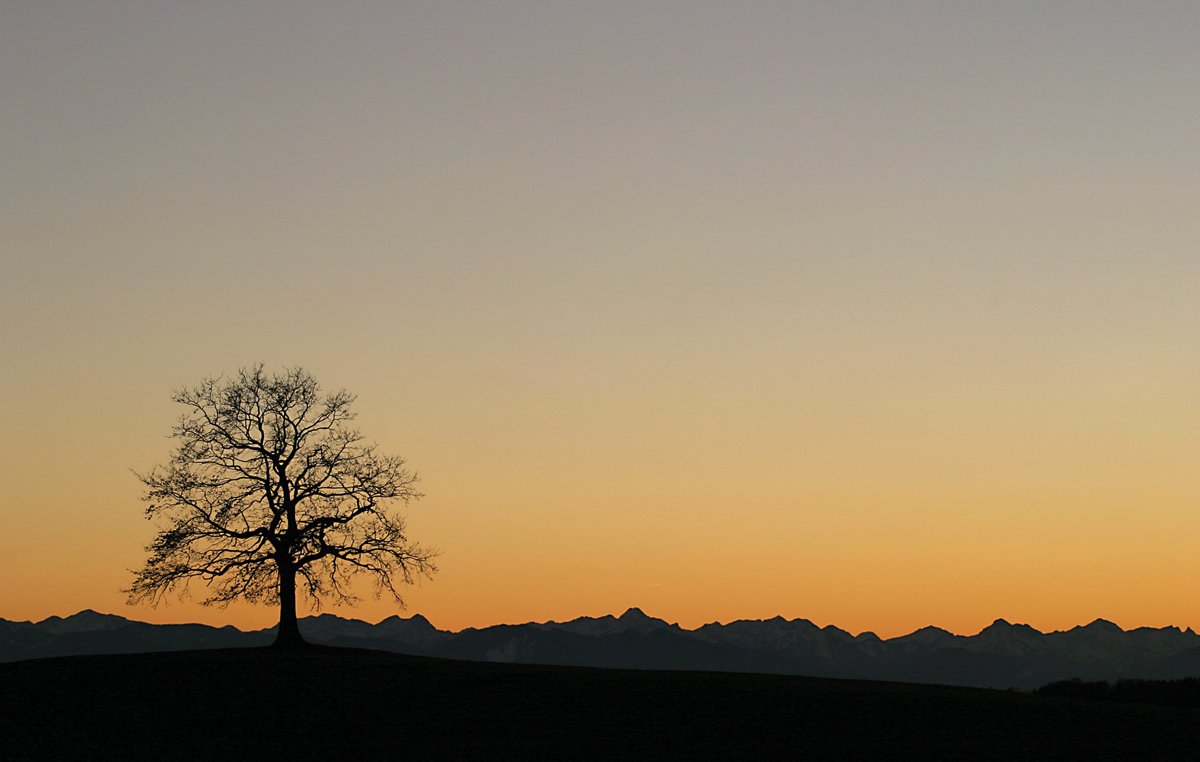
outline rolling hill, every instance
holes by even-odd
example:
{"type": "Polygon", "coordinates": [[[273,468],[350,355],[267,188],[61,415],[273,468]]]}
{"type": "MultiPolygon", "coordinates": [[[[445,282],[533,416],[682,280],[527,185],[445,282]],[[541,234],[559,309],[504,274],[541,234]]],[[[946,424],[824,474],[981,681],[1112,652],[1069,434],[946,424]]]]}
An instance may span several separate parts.
{"type": "Polygon", "coordinates": [[[1013,691],[722,672],[612,670],[445,660],[368,650],[315,647],[299,649],[248,648],[52,658],[0,664],[0,759],[262,759],[295,760],[424,758],[453,759],[868,759],[872,760],[1123,759],[1195,759],[1200,753],[1200,710],[1051,698],[1013,691]]]}

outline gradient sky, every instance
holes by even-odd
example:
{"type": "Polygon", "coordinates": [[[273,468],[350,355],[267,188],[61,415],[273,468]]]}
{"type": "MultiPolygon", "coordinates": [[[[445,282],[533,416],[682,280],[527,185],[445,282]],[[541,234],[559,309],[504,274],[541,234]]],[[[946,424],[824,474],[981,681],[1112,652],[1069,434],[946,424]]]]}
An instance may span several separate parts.
{"type": "MultiPolygon", "coordinates": [[[[152,535],[133,474],[168,459],[173,389],[254,363],[305,366],[327,386],[358,392],[359,428],[420,471],[426,498],[406,512],[413,537],[443,550],[438,577],[406,593],[407,607],[445,628],[616,613],[631,605],[684,625],[781,615],[891,636],[931,623],[971,634],[998,617],[1055,630],[1105,617],[1125,626],[1200,626],[1200,7],[1194,2],[711,2],[549,3],[61,2],[0,3],[0,479],[0,618],[32,620],[89,607],[145,620],[271,626],[277,614],[267,606],[127,608],[121,593],[152,535]]],[[[397,611],[394,602],[369,600],[340,614],[376,621],[397,611]]]]}

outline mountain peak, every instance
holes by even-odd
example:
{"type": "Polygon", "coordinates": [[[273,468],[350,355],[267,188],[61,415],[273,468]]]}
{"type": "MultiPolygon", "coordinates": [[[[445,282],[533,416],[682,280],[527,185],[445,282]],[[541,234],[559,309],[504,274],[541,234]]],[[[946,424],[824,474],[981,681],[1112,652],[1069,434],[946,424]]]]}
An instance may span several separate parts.
{"type": "Polygon", "coordinates": [[[958,636],[940,627],[928,625],[906,635],[890,639],[902,645],[915,644],[921,644],[925,645],[952,641],[958,636]]]}
{"type": "Polygon", "coordinates": [[[1108,620],[1102,618],[1098,618],[1082,628],[1086,630],[1097,632],[1103,632],[1120,633],[1124,632],[1118,625],[1108,620]]]}
{"type": "Polygon", "coordinates": [[[998,618],[990,625],[982,630],[980,634],[987,633],[1006,632],[1017,632],[1037,634],[1043,634],[1030,625],[1023,623],[1011,623],[1003,618],[998,618]]]}
{"type": "Polygon", "coordinates": [[[640,608],[632,607],[628,609],[618,618],[620,622],[632,630],[640,632],[647,632],[670,626],[663,620],[648,616],[640,608]]]}
{"type": "Polygon", "coordinates": [[[435,629],[430,621],[420,613],[416,613],[410,617],[402,617],[398,614],[394,614],[380,621],[376,626],[383,625],[393,626],[409,624],[416,625],[425,628],[431,628],[435,629]]]}
{"type": "Polygon", "coordinates": [[[100,613],[90,609],[86,609],[66,617],[50,616],[37,624],[57,633],[94,631],[115,629],[130,623],[126,618],[117,615],[100,613]]]}
{"type": "Polygon", "coordinates": [[[628,626],[636,628],[640,626],[655,625],[666,625],[665,621],[648,615],[641,609],[637,607],[630,607],[617,620],[628,626]]]}
{"type": "Polygon", "coordinates": [[[64,618],[63,621],[110,621],[114,620],[129,621],[118,615],[101,613],[89,608],[88,608],[64,618]]]}

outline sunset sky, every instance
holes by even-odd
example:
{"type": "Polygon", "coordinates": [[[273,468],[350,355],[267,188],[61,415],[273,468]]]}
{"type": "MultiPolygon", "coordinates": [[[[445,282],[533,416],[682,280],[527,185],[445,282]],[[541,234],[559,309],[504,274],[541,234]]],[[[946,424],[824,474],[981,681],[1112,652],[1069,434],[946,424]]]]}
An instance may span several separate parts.
{"type": "MultiPolygon", "coordinates": [[[[16,2],[0,3],[0,479],[0,618],[34,620],[90,608],[147,621],[272,626],[272,607],[126,606],[122,592],[153,534],[134,474],[169,458],[174,389],[258,362],[307,368],[328,388],[357,392],[360,430],[419,471],[425,498],[405,511],[413,538],[442,550],[436,579],[406,590],[407,608],[445,629],[615,613],[632,606],[681,625],[783,615],[892,637],[931,623],[969,635],[999,617],[1053,631],[1104,617],[1124,626],[1200,626],[1200,4],[1189,2],[253,2],[16,2]]],[[[394,601],[366,599],[357,609],[326,609],[372,622],[398,612],[394,601]]]]}

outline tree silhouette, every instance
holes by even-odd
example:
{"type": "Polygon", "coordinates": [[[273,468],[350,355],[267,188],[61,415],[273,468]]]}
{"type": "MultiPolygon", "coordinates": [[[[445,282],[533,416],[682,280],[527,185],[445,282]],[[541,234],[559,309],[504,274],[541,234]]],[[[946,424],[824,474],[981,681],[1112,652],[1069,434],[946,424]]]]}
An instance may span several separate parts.
{"type": "Polygon", "coordinates": [[[318,607],[325,597],[340,603],[355,603],[350,579],[361,574],[374,580],[376,597],[385,590],[404,605],[395,585],[433,575],[435,553],[408,540],[403,519],[387,510],[397,500],[405,504],[422,496],[414,488],[417,479],[400,458],[381,455],[350,424],[355,397],[344,390],[323,395],[314,376],[299,368],[268,376],[261,365],[239,371],[235,379],[207,378],[196,387],[175,392],[173,399],[187,408],[172,431],[178,445],[169,462],[137,477],[145,484],[146,518],[160,520],[159,532],[147,549],[148,559],[127,591],[131,603],[147,601],[155,605],[172,592],[186,593],[190,581],[199,580],[211,590],[203,603],[223,605],[238,599],[279,604],[280,618],[276,645],[302,645],[297,620],[297,581],[318,607]]]}

